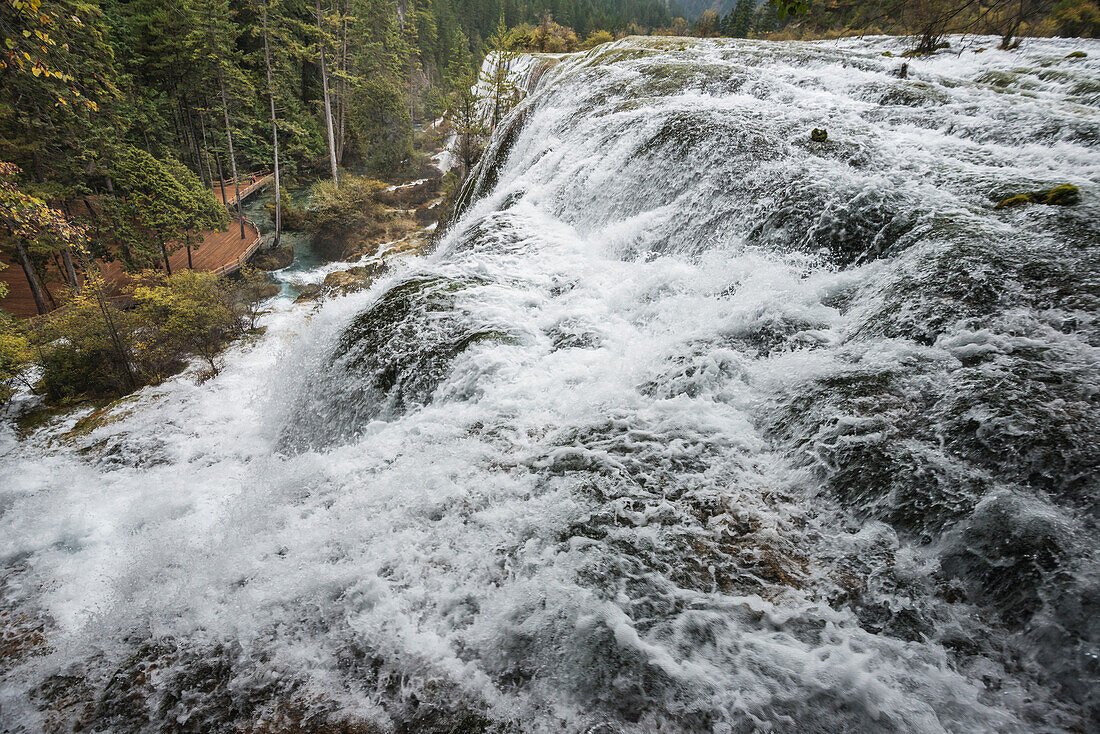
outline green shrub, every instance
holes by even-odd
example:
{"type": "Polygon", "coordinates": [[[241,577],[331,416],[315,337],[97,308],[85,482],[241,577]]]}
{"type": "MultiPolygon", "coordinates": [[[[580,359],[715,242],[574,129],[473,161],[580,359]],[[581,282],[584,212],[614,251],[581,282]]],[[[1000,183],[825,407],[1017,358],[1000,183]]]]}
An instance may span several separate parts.
{"type": "Polygon", "coordinates": [[[139,322],[138,358],[159,380],[164,376],[161,371],[167,371],[188,357],[199,357],[208,363],[212,374],[218,374],[215,358],[233,338],[242,332],[240,315],[235,307],[236,297],[228,283],[212,273],[185,270],[167,278],[157,273],[133,289],[135,313],[139,322]]]}
{"type": "Polygon", "coordinates": [[[306,227],[314,244],[342,251],[354,233],[378,221],[382,216],[384,208],[378,197],[388,188],[384,182],[346,174],[338,187],[330,181],[322,181],[315,185],[306,227]]]}
{"type": "Polygon", "coordinates": [[[37,353],[41,374],[38,390],[54,403],[84,398],[97,398],[123,395],[135,387],[132,338],[136,326],[133,314],[121,310],[106,301],[100,301],[95,279],[89,279],[64,307],[36,326],[35,340],[38,345],[37,353]]]}
{"type": "Polygon", "coordinates": [[[13,392],[15,383],[31,359],[30,345],[26,337],[22,332],[17,321],[8,314],[0,312],[0,407],[10,399],[13,392]]]}

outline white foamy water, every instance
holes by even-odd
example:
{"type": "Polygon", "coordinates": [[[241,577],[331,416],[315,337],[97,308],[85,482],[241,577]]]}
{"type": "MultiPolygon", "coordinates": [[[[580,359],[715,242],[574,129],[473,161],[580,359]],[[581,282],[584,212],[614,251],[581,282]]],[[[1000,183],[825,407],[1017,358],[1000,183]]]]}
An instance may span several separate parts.
{"type": "Polygon", "coordinates": [[[912,59],[902,80],[893,39],[797,44],[631,38],[560,62],[497,131],[469,192],[468,206],[432,255],[394,270],[367,291],[308,307],[278,303],[259,342],[234,348],[220,377],[200,385],[185,375],[120,403],[111,421],[85,435],[63,437],[73,420],[17,442],[8,428],[1,441],[0,548],[5,635],[28,650],[6,659],[0,698],[4,726],[28,733],[78,723],[108,731],[213,731],[350,721],[366,731],[637,732],[1004,732],[1088,730],[1097,716],[1097,423],[1100,44],[1094,41],[1031,41],[1021,50],[912,59]],[[1067,182],[1081,189],[1077,206],[993,210],[993,199],[1067,182]],[[828,128],[828,143],[809,142],[811,128],[828,128]]]}

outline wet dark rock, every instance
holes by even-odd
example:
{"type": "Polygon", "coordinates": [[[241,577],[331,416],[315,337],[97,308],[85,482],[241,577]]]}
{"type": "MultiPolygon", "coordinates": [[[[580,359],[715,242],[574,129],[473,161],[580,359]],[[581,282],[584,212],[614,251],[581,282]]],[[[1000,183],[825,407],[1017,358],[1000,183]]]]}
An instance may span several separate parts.
{"type": "MultiPolygon", "coordinates": [[[[819,253],[826,259],[841,267],[875,259],[902,245],[906,235],[913,229],[919,210],[901,198],[896,191],[870,186],[846,189],[826,188],[807,177],[789,188],[773,192],[774,204],[772,211],[751,230],[750,239],[753,243],[780,250],[796,248],[802,252],[819,253]]],[[[814,146],[826,150],[837,144],[832,142],[824,146],[814,146]]]]}
{"type": "Polygon", "coordinates": [[[1067,54],[1065,58],[1070,59],[1078,59],[1087,57],[1087,53],[1080,51],[1075,51],[1067,54]]]}
{"type": "Polygon", "coordinates": [[[1066,523],[1040,502],[1015,495],[1004,494],[991,497],[979,505],[953,536],[950,547],[942,559],[942,569],[947,576],[961,579],[967,587],[969,595],[977,601],[995,606],[1006,620],[1013,624],[1024,623],[1040,610],[1045,578],[1056,571],[1066,556],[1072,532],[1066,523]]]}
{"type": "Polygon", "coordinates": [[[827,130],[820,128],[814,128],[811,133],[810,139],[814,142],[826,142],[828,135],[827,130]]]}
{"type": "Polygon", "coordinates": [[[444,380],[455,357],[482,342],[507,342],[510,336],[499,327],[468,321],[456,306],[463,290],[483,285],[482,281],[449,279],[438,277],[418,277],[394,285],[345,329],[310,388],[297,402],[288,426],[283,431],[279,445],[285,450],[326,447],[350,439],[370,420],[393,418],[430,401],[437,386],[444,380]]]}

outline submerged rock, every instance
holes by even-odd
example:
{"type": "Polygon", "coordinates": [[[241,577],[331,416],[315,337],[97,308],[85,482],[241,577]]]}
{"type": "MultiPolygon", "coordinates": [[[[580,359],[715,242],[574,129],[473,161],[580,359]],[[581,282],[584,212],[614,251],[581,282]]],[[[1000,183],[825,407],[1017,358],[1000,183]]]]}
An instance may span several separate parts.
{"type": "Polygon", "coordinates": [[[1067,206],[1077,204],[1079,200],[1079,190],[1077,186],[1070,184],[1063,184],[1046,190],[1014,195],[999,201],[994,209],[1012,208],[1032,203],[1050,205],[1067,206]]]}
{"type": "Polygon", "coordinates": [[[353,439],[371,420],[391,420],[432,401],[435,390],[448,376],[452,362],[461,354],[481,344],[511,340],[506,330],[486,320],[469,318],[457,305],[471,291],[487,286],[478,279],[419,276],[393,285],[344,329],[310,388],[301,395],[280,438],[280,450],[291,452],[329,447],[353,439]]]}
{"type": "Polygon", "coordinates": [[[1080,51],[1075,51],[1067,54],[1065,58],[1070,59],[1086,58],[1088,53],[1080,51]]]}

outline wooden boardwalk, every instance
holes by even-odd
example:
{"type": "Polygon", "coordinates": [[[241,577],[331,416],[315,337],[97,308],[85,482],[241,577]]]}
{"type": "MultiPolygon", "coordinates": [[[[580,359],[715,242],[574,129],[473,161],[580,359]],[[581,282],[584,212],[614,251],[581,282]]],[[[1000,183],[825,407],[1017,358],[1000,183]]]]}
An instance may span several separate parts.
{"type": "MultiPolygon", "coordinates": [[[[263,242],[256,224],[245,218],[245,239],[240,239],[240,228],[235,220],[226,231],[203,231],[201,240],[192,246],[192,261],[195,269],[226,275],[237,271],[263,242]]],[[[5,254],[0,254],[0,261],[9,267],[0,271],[0,280],[9,285],[9,295],[0,301],[0,308],[19,317],[36,316],[37,312],[30,289],[22,268],[5,254]]],[[[46,280],[43,284],[52,299],[47,301],[52,309],[63,302],[67,287],[61,270],[52,264],[47,269],[46,280]]],[[[121,294],[130,283],[131,277],[116,261],[99,264],[113,294],[121,294]]],[[[187,251],[182,247],[168,257],[173,273],[187,269],[187,251]]]]}
{"type": "MultiPolygon", "coordinates": [[[[273,173],[267,173],[259,172],[240,177],[241,188],[240,193],[242,203],[252,194],[268,185],[273,179],[273,173]]],[[[229,206],[236,207],[236,198],[233,180],[226,180],[224,184],[225,192],[228,202],[223,199],[221,182],[214,182],[213,189],[216,199],[220,202],[225,203],[229,206]]]]}
{"type": "MultiPolygon", "coordinates": [[[[203,231],[192,247],[192,262],[194,269],[225,275],[237,272],[262,243],[262,237],[255,223],[245,217],[245,238],[241,238],[239,224],[233,220],[226,231],[203,231]]],[[[9,286],[8,296],[0,301],[0,309],[21,317],[30,317],[38,314],[30,288],[22,268],[7,254],[0,253],[0,262],[9,267],[0,271],[0,280],[9,286]]],[[[47,305],[52,309],[62,305],[68,287],[59,264],[49,263],[42,284],[47,293],[47,305]]],[[[119,262],[100,262],[99,266],[113,295],[122,295],[131,281],[131,276],[123,270],[119,262]]],[[[273,173],[257,172],[240,177],[242,200],[263,188],[273,179],[273,173]]],[[[173,274],[188,268],[187,250],[182,247],[168,257],[173,274]]],[[[236,204],[235,191],[232,180],[225,182],[225,194],[230,197],[229,206],[234,209],[236,204]]],[[[88,209],[83,202],[72,202],[69,208],[78,214],[87,215],[88,209]]],[[[223,201],[220,183],[215,181],[213,188],[215,197],[219,202],[223,201]]]]}

